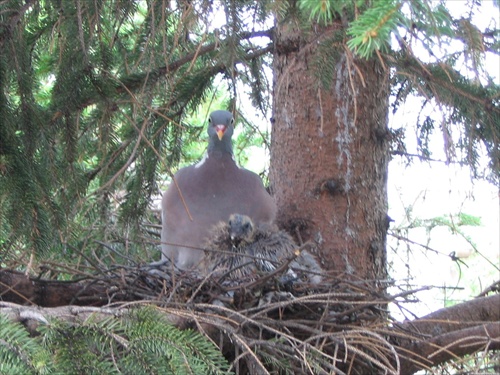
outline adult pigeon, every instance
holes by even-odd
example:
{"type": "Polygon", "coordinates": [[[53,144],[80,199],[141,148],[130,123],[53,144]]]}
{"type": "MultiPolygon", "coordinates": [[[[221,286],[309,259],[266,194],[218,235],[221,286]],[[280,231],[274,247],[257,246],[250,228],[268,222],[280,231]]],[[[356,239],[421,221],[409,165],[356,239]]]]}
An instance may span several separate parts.
{"type": "Polygon", "coordinates": [[[203,257],[204,253],[202,249],[210,228],[221,221],[227,221],[232,213],[236,212],[249,216],[254,223],[273,223],[276,213],[276,206],[274,200],[268,193],[258,175],[237,165],[233,155],[232,140],[234,120],[231,112],[220,110],[210,113],[208,124],[209,142],[206,155],[199,163],[181,169],[174,175],[173,180],[162,199],[162,229],[161,236],[163,260],[168,259],[177,267],[182,270],[195,268],[203,257]]]}
{"type": "MultiPolygon", "coordinates": [[[[206,255],[200,267],[200,271],[204,274],[214,274],[218,276],[227,276],[230,281],[252,280],[266,273],[273,272],[289,259],[295,255],[298,248],[289,234],[280,230],[274,225],[265,224],[255,225],[247,215],[233,214],[228,221],[219,223],[212,228],[210,237],[205,246],[206,255]]],[[[300,278],[311,283],[319,283],[322,279],[320,275],[323,271],[321,267],[311,254],[304,250],[290,264],[286,274],[287,279],[295,279],[300,278]]]]}

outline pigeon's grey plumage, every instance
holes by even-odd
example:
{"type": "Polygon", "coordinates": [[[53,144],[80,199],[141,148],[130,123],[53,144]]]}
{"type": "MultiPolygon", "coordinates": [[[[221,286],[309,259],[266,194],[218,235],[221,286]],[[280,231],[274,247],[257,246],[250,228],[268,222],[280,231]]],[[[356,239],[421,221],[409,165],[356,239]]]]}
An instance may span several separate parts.
{"type": "Polygon", "coordinates": [[[220,110],[211,112],[208,127],[209,142],[207,153],[200,163],[180,169],[175,175],[173,181],[162,197],[162,259],[169,259],[179,268],[184,270],[197,267],[203,256],[202,249],[211,228],[221,221],[227,222],[231,213],[238,212],[251,218],[252,222],[259,225],[263,223],[272,223],[276,213],[276,205],[265,189],[261,180],[257,174],[239,167],[234,160],[231,139],[233,132],[233,117],[230,112],[220,110]]]}

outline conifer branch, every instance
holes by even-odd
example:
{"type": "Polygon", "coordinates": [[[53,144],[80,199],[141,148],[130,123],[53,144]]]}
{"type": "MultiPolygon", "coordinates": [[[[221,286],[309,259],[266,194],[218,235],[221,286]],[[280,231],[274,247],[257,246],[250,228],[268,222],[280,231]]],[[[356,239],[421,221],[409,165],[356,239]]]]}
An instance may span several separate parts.
{"type": "MultiPolygon", "coordinates": [[[[173,73],[186,64],[195,59],[214,51],[220,46],[221,42],[212,42],[180,58],[166,66],[161,67],[153,71],[141,74],[142,79],[136,79],[130,80],[127,76],[120,79],[126,85],[128,90],[132,91],[136,90],[144,85],[146,78],[148,84],[152,84],[165,75],[173,73]]],[[[273,38],[274,29],[272,28],[268,30],[253,32],[246,32],[237,38],[238,41],[252,38],[265,36],[271,39],[273,38]]],[[[249,61],[271,51],[272,44],[250,53],[237,61],[249,61]]],[[[116,93],[122,93],[124,89],[118,88],[116,93]]],[[[218,64],[219,68],[222,69],[221,64],[218,64]]]]}

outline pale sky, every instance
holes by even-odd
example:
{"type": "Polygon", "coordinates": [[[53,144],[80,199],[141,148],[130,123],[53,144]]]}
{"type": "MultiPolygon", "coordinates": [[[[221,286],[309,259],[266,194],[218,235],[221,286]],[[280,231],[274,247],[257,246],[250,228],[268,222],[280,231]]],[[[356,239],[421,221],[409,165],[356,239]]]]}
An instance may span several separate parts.
{"type": "MultiPolygon", "coordinates": [[[[483,180],[471,181],[469,169],[437,162],[431,163],[415,161],[410,167],[405,166],[400,158],[394,158],[389,167],[389,214],[395,221],[393,226],[403,226],[407,224],[405,208],[412,207],[412,218],[429,219],[441,216],[452,217],[460,212],[481,218],[481,227],[460,227],[471,243],[461,235],[455,234],[445,226],[437,227],[428,234],[424,228],[411,229],[408,235],[411,240],[425,245],[439,252],[428,251],[418,246],[411,246],[410,254],[401,246],[395,251],[396,242],[395,238],[388,237],[388,256],[393,265],[393,277],[402,282],[408,277],[406,265],[410,266],[412,279],[407,282],[416,286],[431,285],[438,287],[452,287],[448,289],[438,289],[416,294],[423,303],[406,306],[413,312],[420,316],[445,306],[445,299],[458,301],[471,298],[480,291],[499,279],[500,227],[499,188],[483,180]],[[471,255],[463,260],[467,265],[459,265],[447,256],[453,251],[462,256],[471,255]],[[464,290],[453,289],[455,286],[464,290]]],[[[410,153],[416,153],[414,121],[419,105],[409,100],[401,111],[390,119],[391,127],[396,128],[403,126],[407,129],[407,144],[410,153]]],[[[492,1],[482,1],[481,14],[476,15],[479,27],[498,26],[499,12],[492,1]]],[[[500,69],[500,61],[498,56],[488,55],[483,68],[496,78],[498,84],[500,69]]],[[[438,130],[432,141],[433,158],[444,160],[443,139],[438,130]]],[[[463,12],[466,1],[449,1],[449,8],[455,16],[463,12]]],[[[439,121],[440,115],[437,107],[435,113],[431,115],[439,121]]],[[[484,158],[484,167],[488,161],[484,158]]]]}

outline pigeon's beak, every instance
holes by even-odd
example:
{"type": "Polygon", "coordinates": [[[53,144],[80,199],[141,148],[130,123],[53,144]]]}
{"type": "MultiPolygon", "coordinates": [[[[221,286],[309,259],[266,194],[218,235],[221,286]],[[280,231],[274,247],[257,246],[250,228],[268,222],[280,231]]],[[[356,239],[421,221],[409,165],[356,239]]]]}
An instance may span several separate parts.
{"type": "Polygon", "coordinates": [[[225,125],[216,125],[215,128],[217,135],[219,139],[219,140],[223,140],[222,139],[227,128],[225,125]]]}

